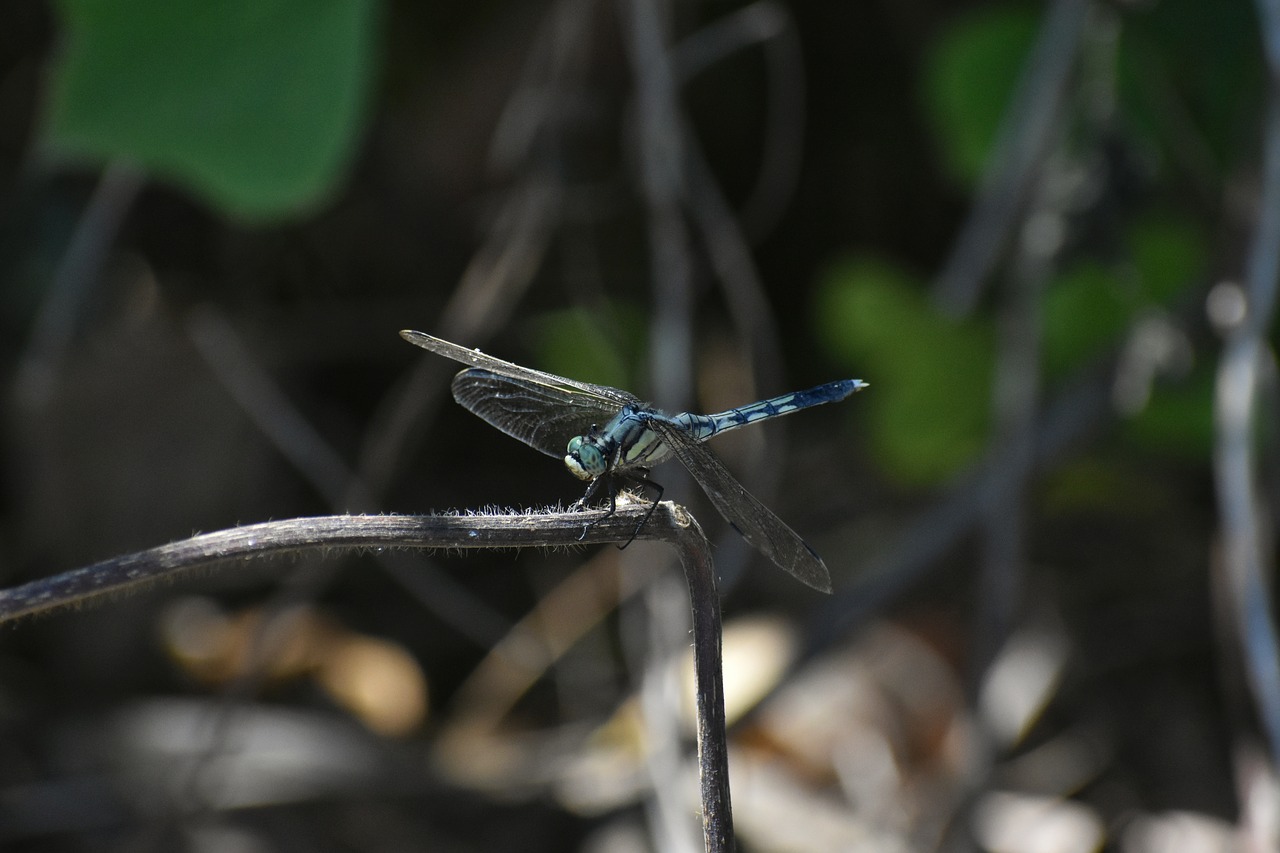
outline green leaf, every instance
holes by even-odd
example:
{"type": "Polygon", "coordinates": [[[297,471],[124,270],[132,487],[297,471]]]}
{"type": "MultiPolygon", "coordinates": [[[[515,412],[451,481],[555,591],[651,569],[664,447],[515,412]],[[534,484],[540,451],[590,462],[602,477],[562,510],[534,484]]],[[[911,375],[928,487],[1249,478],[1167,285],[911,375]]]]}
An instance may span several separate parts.
{"type": "Polygon", "coordinates": [[[1206,238],[1191,223],[1164,213],[1141,217],[1126,234],[1129,264],[1106,265],[1090,261],[1081,262],[1058,277],[1046,291],[1044,306],[1045,373],[1050,377],[1060,378],[1118,344],[1141,310],[1169,305],[1203,274],[1207,258],[1206,238]]]}
{"type": "Polygon", "coordinates": [[[1204,275],[1208,259],[1208,243],[1204,234],[1191,222],[1165,214],[1148,215],[1135,224],[1128,237],[1131,254],[1138,269],[1140,282],[1144,296],[1157,303],[1166,306],[1204,275]]]}
{"type": "Polygon", "coordinates": [[[335,185],[354,150],[375,68],[373,45],[379,3],[375,0],[62,0],[60,7],[67,29],[64,49],[55,65],[46,141],[53,154],[98,162],[123,158],[200,195],[235,215],[253,219],[277,217],[316,203],[335,185]]]}
{"type": "Polygon", "coordinates": [[[934,47],[927,60],[923,83],[926,114],[933,127],[944,166],[951,175],[966,184],[974,183],[983,169],[1025,60],[1035,38],[1037,21],[1031,10],[1018,7],[983,8],[957,21],[934,47]]]}
{"type": "Polygon", "coordinates": [[[1061,378],[1091,358],[1099,356],[1109,347],[1117,343],[1131,321],[1135,299],[1111,270],[1096,263],[1086,261],[1056,279],[1046,291],[1044,305],[1044,371],[1050,377],[1061,378]]]}
{"type": "Polygon", "coordinates": [[[1129,136],[1140,138],[1161,157],[1149,159],[1153,166],[1175,169],[1181,182],[1189,168],[1201,182],[1229,177],[1240,167],[1241,157],[1251,164],[1257,157],[1252,142],[1257,133],[1259,104],[1265,102],[1266,76],[1256,10],[1250,3],[1206,3],[1201,0],[1163,0],[1127,14],[1119,31],[1118,54],[1119,109],[1129,136]]]}
{"type": "Polygon", "coordinates": [[[628,364],[639,364],[644,330],[641,317],[626,314],[619,318],[616,311],[590,312],[580,308],[544,313],[537,317],[534,325],[538,363],[544,370],[583,381],[634,391],[637,387],[634,374],[628,370],[628,364]]]}
{"type": "Polygon", "coordinates": [[[908,485],[931,485],[947,478],[976,457],[987,439],[994,350],[993,332],[988,323],[976,321],[957,323],[936,312],[923,296],[921,285],[907,274],[883,262],[860,257],[838,265],[821,282],[815,322],[821,341],[856,375],[871,383],[868,392],[860,397],[860,407],[865,407],[877,456],[887,474],[908,485]]]}
{"type": "Polygon", "coordinates": [[[1214,437],[1213,404],[1214,376],[1212,368],[1207,365],[1197,368],[1187,380],[1176,385],[1157,385],[1147,405],[1124,424],[1124,433],[1127,438],[1148,450],[1179,458],[1197,461],[1207,460],[1211,456],[1214,437]]]}

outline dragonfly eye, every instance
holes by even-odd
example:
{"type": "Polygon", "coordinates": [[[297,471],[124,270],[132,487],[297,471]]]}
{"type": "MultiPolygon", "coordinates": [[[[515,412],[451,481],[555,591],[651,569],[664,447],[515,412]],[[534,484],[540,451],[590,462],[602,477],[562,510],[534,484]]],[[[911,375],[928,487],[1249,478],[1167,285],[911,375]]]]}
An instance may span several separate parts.
{"type": "Polygon", "coordinates": [[[595,443],[582,436],[577,436],[570,440],[567,449],[567,454],[564,459],[566,466],[575,477],[582,480],[590,480],[603,474],[607,467],[604,455],[595,443]]]}

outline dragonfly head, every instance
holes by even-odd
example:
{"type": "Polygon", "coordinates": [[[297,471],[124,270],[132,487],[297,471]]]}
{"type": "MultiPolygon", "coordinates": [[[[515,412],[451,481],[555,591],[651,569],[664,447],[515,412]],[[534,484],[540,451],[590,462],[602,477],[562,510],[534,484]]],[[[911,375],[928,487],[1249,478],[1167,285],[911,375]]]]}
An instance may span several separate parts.
{"type": "Polygon", "coordinates": [[[608,467],[606,455],[592,435],[574,437],[568,444],[565,465],[574,476],[581,480],[592,480],[606,472],[608,467]]]}

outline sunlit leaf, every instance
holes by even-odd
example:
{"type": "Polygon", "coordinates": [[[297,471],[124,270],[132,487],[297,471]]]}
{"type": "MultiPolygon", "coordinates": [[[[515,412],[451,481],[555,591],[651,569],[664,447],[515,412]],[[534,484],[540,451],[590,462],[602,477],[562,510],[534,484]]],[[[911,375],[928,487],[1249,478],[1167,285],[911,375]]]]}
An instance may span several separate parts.
{"type": "Polygon", "coordinates": [[[335,185],[354,150],[375,68],[374,45],[378,0],[83,0],[61,0],[66,32],[63,49],[55,65],[46,132],[47,147],[53,154],[96,162],[123,159],[201,195],[233,214],[251,218],[279,217],[320,200],[335,185]]]}

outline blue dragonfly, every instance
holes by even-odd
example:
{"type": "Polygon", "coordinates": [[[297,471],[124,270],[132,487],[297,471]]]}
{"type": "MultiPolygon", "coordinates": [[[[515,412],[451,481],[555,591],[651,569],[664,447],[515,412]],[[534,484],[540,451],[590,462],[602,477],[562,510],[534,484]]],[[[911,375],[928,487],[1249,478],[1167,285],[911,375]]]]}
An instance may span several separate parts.
{"type": "Polygon", "coordinates": [[[711,415],[667,414],[625,391],[579,381],[520,366],[418,331],[406,330],[399,334],[411,343],[470,367],[456,374],[451,393],[459,404],[501,431],[552,457],[562,457],[571,474],[591,484],[577,506],[585,506],[603,484],[608,484],[611,513],[616,506],[616,479],[656,488],[655,508],[663,488],[648,478],[649,469],[674,455],[692,474],[720,513],[749,543],[798,580],[820,591],[831,592],[830,575],[820,556],[786,524],[744,488],[704,443],[713,436],[751,423],[843,399],[868,386],[861,380],[841,380],[711,415]]]}

